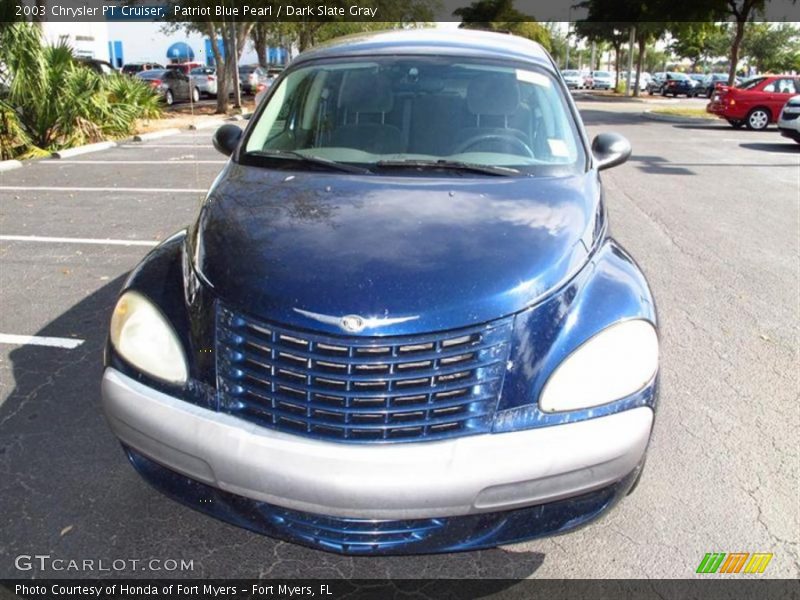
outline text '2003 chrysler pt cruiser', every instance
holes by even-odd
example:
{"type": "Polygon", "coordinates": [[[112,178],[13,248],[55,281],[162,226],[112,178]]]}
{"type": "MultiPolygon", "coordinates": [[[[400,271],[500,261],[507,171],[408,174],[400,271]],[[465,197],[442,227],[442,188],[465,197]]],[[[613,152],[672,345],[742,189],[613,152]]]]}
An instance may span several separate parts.
{"type": "Polygon", "coordinates": [[[652,428],[657,395],[658,343],[655,305],[644,277],[628,254],[609,236],[599,171],[624,162],[630,154],[629,142],[615,134],[599,134],[590,146],[573,102],[550,57],[535,43],[508,35],[418,30],[349,37],[300,55],[275,83],[243,132],[231,124],[216,131],[214,145],[231,158],[212,186],[193,225],[163,242],[130,274],[113,313],[102,386],[105,414],[137,471],[158,489],[193,507],[240,526],[278,538],[342,553],[391,554],[455,551],[489,547],[567,531],[602,515],[633,487],[641,471],[652,428]]]}

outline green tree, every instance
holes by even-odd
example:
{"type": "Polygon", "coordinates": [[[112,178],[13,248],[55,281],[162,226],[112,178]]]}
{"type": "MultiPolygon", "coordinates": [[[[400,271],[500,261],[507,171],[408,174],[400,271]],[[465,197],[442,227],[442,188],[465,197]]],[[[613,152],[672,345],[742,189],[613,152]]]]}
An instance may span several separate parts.
{"type": "Polygon", "coordinates": [[[675,3],[668,0],[659,0],[666,6],[665,11],[669,16],[666,20],[673,21],[707,21],[716,22],[729,20],[733,22],[733,33],[728,51],[729,65],[729,74],[728,85],[734,85],[740,55],[740,50],[745,31],[745,24],[763,13],[768,0],[694,0],[690,3],[675,3]]]}
{"type": "Polygon", "coordinates": [[[746,57],[751,64],[755,65],[759,72],[782,72],[794,69],[800,49],[800,31],[793,25],[787,23],[775,24],[764,22],[747,24],[742,44],[742,55],[746,57]]]}
{"type": "Polygon", "coordinates": [[[707,63],[710,59],[727,54],[731,43],[731,32],[727,23],[700,22],[681,22],[670,25],[670,32],[673,38],[670,48],[673,53],[680,58],[688,58],[695,69],[699,63],[707,63]]]}
{"type": "Polygon", "coordinates": [[[551,50],[551,37],[548,29],[540,24],[531,16],[520,12],[514,6],[514,0],[478,0],[467,6],[454,10],[453,15],[462,18],[461,28],[479,29],[493,31],[505,31],[538,42],[547,50],[551,50]]]}
{"type": "MultiPolygon", "coordinates": [[[[619,84],[620,62],[620,57],[622,45],[628,41],[630,24],[626,23],[589,20],[576,22],[576,31],[582,37],[592,42],[607,42],[613,50],[616,75],[615,84],[615,89],[619,84]]],[[[590,13],[590,19],[594,16],[590,13]]]]}

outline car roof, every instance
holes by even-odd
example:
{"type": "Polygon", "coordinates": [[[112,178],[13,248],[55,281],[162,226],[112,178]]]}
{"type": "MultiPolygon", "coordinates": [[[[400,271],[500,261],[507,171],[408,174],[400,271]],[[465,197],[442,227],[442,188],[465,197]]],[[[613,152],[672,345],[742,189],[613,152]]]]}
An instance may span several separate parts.
{"type": "Polygon", "coordinates": [[[355,34],[336,39],[316,47],[299,55],[295,60],[295,64],[317,59],[352,56],[423,55],[442,55],[520,60],[539,64],[554,72],[555,68],[549,56],[539,44],[522,37],[507,34],[463,29],[445,31],[429,28],[406,30],[395,30],[355,34]]]}

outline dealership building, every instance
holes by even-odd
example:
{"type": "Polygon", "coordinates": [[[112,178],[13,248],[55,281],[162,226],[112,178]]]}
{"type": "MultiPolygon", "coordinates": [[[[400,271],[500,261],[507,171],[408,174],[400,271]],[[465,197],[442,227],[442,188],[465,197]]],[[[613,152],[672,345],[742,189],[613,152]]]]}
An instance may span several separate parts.
{"type": "MultiPolygon", "coordinates": [[[[98,22],[43,22],[43,31],[47,40],[52,43],[66,41],[73,49],[75,55],[108,61],[118,69],[125,63],[142,62],[154,62],[165,64],[190,61],[213,65],[214,59],[210,39],[198,32],[188,32],[183,29],[172,31],[162,23],[124,20],[110,20],[98,22]]],[[[286,64],[292,55],[288,48],[269,47],[267,55],[269,64],[286,64]]],[[[244,64],[256,63],[258,59],[251,42],[243,50],[240,62],[244,64]]],[[[218,40],[220,47],[224,50],[223,40],[218,40]]]]}

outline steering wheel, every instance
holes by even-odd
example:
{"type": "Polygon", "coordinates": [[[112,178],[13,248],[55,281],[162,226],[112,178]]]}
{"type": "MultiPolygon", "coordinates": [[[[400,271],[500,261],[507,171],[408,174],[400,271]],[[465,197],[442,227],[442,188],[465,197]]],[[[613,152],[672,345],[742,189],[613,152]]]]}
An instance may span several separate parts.
{"type": "Polygon", "coordinates": [[[479,134],[468,139],[459,145],[453,153],[456,154],[463,153],[482,142],[493,141],[511,142],[511,145],[522,151],[521,155],[529,157],[536,158],[533,150],[524,142],[517,137],[512,135],[494,134],[479,134]]]}

